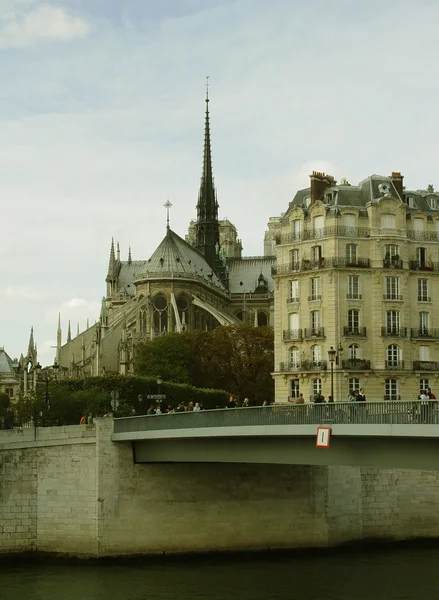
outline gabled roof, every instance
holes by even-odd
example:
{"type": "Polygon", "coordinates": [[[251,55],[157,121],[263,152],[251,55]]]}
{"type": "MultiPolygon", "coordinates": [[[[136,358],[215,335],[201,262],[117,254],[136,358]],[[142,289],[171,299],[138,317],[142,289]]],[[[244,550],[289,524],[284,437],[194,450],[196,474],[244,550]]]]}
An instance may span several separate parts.
{"type": "Polygon", "coordinates": [[[161,275],[168,277],[174,275],[184,278],[184,275],[188,275],[192,279],[195,277],[215,286],[225,292],[225,287],[209,265],[202,254],[197,251],[189,244],[168,227],[164,238],[152,255],[148,261],[146,261],[141,271],[137,272],[137,280],[147,279],[152,276],[155,278],[161,275]]]}
{"type": "Polygon", "coordinates": [[[14,362],[5,351],[4,348],[0,348],[0,373],[8,373],[15,374],[14,367],[14,362]]]}
{"type": "Polygon", "coordinates": [[[239,259],[229,259],[228,263],[229,269],[229,289],[232,294],[253,293],[258,285],[259,276],[262,274],[267,283],[269,292],[273,292],[274,288],[274,283],[271,274],[271,267],[275,265],[276,261],[275,257],[265,256],[257,257],[243,257],[239,259]]]}

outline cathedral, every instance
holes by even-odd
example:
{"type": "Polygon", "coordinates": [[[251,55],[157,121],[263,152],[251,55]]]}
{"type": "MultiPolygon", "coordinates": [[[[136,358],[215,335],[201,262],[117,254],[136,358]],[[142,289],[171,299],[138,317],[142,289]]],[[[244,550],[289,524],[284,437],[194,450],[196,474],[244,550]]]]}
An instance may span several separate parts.
{"type": "Polygon", "coordinates": [[[95,324],[73,337],[69,326],[66,341],[63,345],[60,318],[58,322],[56,358],[61,377],[76,377],[95,376],[113,373],[133,374],[133,360],[136,344],[170,332],[180,332],[198,329],[211,330],[219,325],[244,323],[255,326],[273,325],[274,288],[271,275],[275,262],[275,240],[281,225],[281,218],[270,218],[264,240],[264,256],[242,257],[242,245],[235,226],[228,220],[220,220],[218,216],[218,203],[212,168],[210,132],[209,98],[207,94],[205,106],[203,166],[197,204],[197,219],[190,222],[185,240],[172,230],[169,224],[169,203],[164,204],[168,211],[167,225],[164,238],[148,260],[133,260],[130,247],[126,261],[121,259],[120,246],[112,240],[106,282],[106,294],[102,299],[100,318],[95,324]]]}

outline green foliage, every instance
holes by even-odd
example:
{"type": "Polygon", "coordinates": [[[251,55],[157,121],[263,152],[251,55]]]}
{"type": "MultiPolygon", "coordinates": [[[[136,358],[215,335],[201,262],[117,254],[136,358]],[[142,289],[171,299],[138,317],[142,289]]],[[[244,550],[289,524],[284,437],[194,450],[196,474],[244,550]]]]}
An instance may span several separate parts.
{"type": "Polygon", "coordinates": [[[182,383],[190,383],[189,368],[189,349],[179,334],[175,333],[171,333],[166,335],[157,337],[152,340],[138,344],[136,348],[135,365],[135,370],[137,374],[146,376],[155,377],[159,374],[164,380],[182,383]]]}
{"type": "Polygon", "coordinates": [[[3,392],[0,392],[0,417],[4,416],[9,408],[10,408],[10,399],[9,395],[3,392]]]}

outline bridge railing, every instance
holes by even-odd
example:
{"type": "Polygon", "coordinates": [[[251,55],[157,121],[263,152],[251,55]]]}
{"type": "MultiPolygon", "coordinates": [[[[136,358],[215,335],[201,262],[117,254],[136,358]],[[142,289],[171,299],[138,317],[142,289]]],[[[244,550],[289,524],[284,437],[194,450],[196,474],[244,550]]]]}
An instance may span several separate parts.
{"type": "Polygon", "coordinates": [[[114,419],[114,433],[123,433],[147,431],[202,428],[287,425],[362,424],[402,424],[406,425],[439,423],[439,409],[437,401],[373,401],[364,403],[360,402],[321,404],[287,405],[273,405],[262,407],[252,407],[212,410],[119,418],[114,419]]]}

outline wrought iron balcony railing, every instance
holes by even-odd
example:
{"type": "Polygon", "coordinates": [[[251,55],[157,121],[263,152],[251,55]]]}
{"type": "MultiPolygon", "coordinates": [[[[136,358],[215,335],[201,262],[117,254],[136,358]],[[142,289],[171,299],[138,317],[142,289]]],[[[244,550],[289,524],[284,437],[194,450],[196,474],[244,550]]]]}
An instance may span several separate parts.
{"type": "Polygon", "coordinates": [[[351,300],[360,300],[362,299],[362,295],[357,293],[355,294],[349,294],[349,292],[346,296],[346,299],[351,300]]]}
{"type": "Polygon", "coordinates": [[[435,262],[426,261],[410,260],[409,262],[409,266],[410,270],[431,271],[435,271],[439,270],[439,263],[435,262]]]}
{"type": "Polygon", "coordinates": [[[344,326],[343,331],[343,335],[346,337],[366,337],[366,327],[362,327],[344,326]]]}
{"type": "Polygon", "coordinates": [[[308,297],[308,301],[320,301],[322,300],[322,296],[318,294],[314,294],[309,296],[308,297]]]}
{"type": "Polygon", "coordinates": [[[426,302],[430,303],[431,301],[431,297],[424,295],[418,295],[418,302],[426,302]]]}
{"type": "Polygon", "coordinates": [[[385,363],[385,369],[392,370],[403,370],[404,368],[404,361],[398,360],[386,360],[385,363]]]}
{"type": "Polygon", "coordinates": [[[439,362],[435,361],[414,361],[413,364],[413,369],[416,371],[439,371],[439,362]]]}
{"type": "Polygon", "coordinates": [[[403,260],[399,258],[393,257],[389,258],[384,258],[383,261],[383,268],[390,269],[403,269],[403,260]]]}
{"type": "Polygon", "coordinates": [[[288,297],[286,301],[287,304],[299,303],[300,300],[299,297],[288,297]]]}
{"type": "Polygon", "coordinates": [[[435,339],[439,339],[439,329],[431,329],[426,327],[422,327],[420,328],[412,328],[411,331],[411,337],[414,338],[420,338],[424,339],[426,338],[435,339]]]}
{"type": "Polygon", "coordinates": [[[439,241],[439,234],[434,231],[423,231],[407,230],[407,237],[412,240],[423,241],[439,241]]]}
{"type": "Polygon", "coordinates": [[[323,338],[324,336],[324,328],[322,327],[319,327],[315,328],[305,328],[304,333],[304,338],[308,339],[315,338],[323,338]]]}
{"type": "Polygon", "coordinates": [[[333,257],[328,259],[327,260],[327,265],[331,267],[338,268],[370,268],[370,258],[349,258],[345,257],[341,258],[337,257],[333,257]]]}
{"type": "Polygon", "coordinates": [[[403,296],[400,294],[392,293],[388,293],[390,294],[383,294],[383,300],[390,300],[397,301],[401,301],[403,300],[403,296]]]}
{"type": "Polygon", "coordinates": [[[381,336],[384,337],[407,337],[407,328],[405,327],[382,327],[381,330],[381,336]]]}
{"type": "Polygon", "coordinates": [[[284,341],[288,341],[301,340],[302,338],[302,329],[295,329],[293,330],[284,330],[283,333],[283,339],[284,341]]]}
{"type": "Polygon", "coordinates": [[[311,361],[305,360],[303,361],[299,361],[281,362],[279,366],[278,372],[303,371],[327,371],[327,360],[317,361],[311,361]]]}
{"type": "Polygon", "coordinates": [[[351,358],[353,359],[348,359],[342,360],[342,368],[346,370],[371,370],[371,361],[369,360],[360,359],[356,358],[351,358]]]}
{"type": "Polygon", "coordinates": [[[330,226],[316,229],[307,229],[300,232],[292,232],[288,234],[281,234],[276,237],[276,244],[282,244],[291,243],[317,239],[328,237],[350,237],[354,238],[363,237],[370,237],[370,228],[364,228],[341,226],[330,226]]]}

